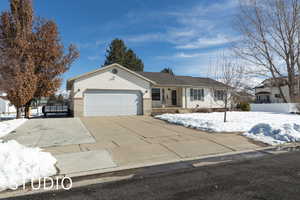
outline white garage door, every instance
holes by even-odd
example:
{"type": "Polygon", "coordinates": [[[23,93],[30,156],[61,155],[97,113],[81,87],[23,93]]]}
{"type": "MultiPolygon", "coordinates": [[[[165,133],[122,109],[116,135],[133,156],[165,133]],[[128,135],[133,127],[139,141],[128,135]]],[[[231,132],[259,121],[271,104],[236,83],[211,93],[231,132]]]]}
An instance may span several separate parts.
{"type": "Polygon", "coordinates": [[[115,90],[97,90],[93,91],[87,91],[84,95],[84,116],[108,116],[129,115],[137,115],[142,114],[142,109],[141,96],[139,91],[115,90]]]}

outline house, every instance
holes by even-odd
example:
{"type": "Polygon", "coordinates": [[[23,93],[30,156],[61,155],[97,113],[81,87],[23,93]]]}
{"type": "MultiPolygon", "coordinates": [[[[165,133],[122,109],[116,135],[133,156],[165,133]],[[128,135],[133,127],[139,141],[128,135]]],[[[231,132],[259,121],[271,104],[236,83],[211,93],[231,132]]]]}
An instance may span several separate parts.
{"type": "Polygon", "coordinates": [[[249,92],[245,91],[236,91],[238,92],[234,92],[232,95],[233,99],[232,97],[234,103],[253,103],[255,100],[255,96],[249,92]]]}
{"type": "Polygon", "coordinates": [[[11,105],[9,100],[7,100],[6,95],[6,94],[0,91],[0,114],[5,113],[15,113],[16,111],[15,107],[12,105],[11,105]]]}
{"type": "MultiPolygon", "coordinates": [[[[254,88],[255,90],[255,99],[256,97],[255,103],[284,103],[283,95],[287,101],[288,102],[290,102],[289,89],[287,83],[287,77],[281,77],[276,79],[279,82],[281,90],[282,90],[283,96],[281,95],[278,87],[273,78],[271,78],[264,80],[261,84],[254,88]]],[[[299,95],[300,87],[300,81],[298,77],[297,76],[295,90],[296,100],[299,99],[300,93],[299,95]]]]}
{"type": "Polygon", "coordinates": [[[224,84],[209,78],[203,78],[187,76],[176,76],[165,73],[155,72],[134,72],[118,64],[113,64],[67,80],[67,88],[70,92],[70,108],[75,117],[86,116],[102,116],[125,115],[146,115],[151,114],[153,108],[182,108],[186,109],[197,108],[220,108],[224,107],[224,102],[226,87],[224,84]]]}

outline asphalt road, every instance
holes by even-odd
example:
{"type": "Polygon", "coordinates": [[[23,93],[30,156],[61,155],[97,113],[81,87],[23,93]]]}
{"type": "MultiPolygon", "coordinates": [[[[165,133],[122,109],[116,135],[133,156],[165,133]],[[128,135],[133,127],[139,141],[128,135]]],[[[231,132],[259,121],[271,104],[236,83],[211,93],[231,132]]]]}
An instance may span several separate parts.
{"type": "Polygon", "coordinates": [[[160,200],[158,199],[187,200],[193,199],[202,200],[206,199],[213,200],[239,200],[243,199],[268,200],[293,200],[300,199],[300,152],[294,152],[279,155],[263,157],[240,162],[223,164],[215,166],[207,166],[186,170],[178,170],[168,173],[160,173],[149,176],[139,176],[129,180],[89,186],[56,193],[44,194],[33,196],[28,196],[11,199],[18,200],[114,200],[160,200]]]}

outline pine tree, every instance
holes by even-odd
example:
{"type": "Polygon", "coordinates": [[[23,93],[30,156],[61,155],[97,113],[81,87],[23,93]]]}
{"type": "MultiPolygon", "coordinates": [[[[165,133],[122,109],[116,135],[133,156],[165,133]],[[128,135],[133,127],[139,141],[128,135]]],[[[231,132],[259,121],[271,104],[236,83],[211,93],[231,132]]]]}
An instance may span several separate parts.
{"type": "Polygon", "coordinates": [[[106,52],[106,59],[103,66],[106,66],[115,63],[117,63],[131,70],[136,71],[143,71],[144,67],[144,65],[141,59],[139,59],[132,49],[128,49],[122,39],[116,39],[111,42],[111,43],[106,52]]]}
{"type": "Polygon", "coordinates": [[[130,49],[126,52],[125,57],[124,67],[125,67],[131,70],[136,71],[143,71],[144,67],[142,60],[137,57],[135,53],[134,53],[132,49],[130,49]]]}
{"type": "Polygon", "coordinates": [[[174,73],[172,69],[170,68],[164,68],[164,69],[160,71],[163,73],[167,73],[171,75],[174,75],[174,73]]]}
{"type": "Polygon", "coordinates": [[[124,66],[125,62],[125,56],[127,49],[127,48],[124,43],[123,40],[119,39],[114,39],[111,43],[107,50],[106,51],[106,59],[103,66],[106,66],[115,63],[117,63],[123,66],[124,66]]]}

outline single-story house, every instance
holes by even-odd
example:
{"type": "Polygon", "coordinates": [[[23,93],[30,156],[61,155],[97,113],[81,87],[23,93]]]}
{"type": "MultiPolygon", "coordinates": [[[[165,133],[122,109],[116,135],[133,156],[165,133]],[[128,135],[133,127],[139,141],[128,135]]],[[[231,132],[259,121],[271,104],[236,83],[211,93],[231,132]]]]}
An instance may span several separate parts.
{"type": "Polygon", "coordinates": [[[67,88],[70,92],[70,107],[75,117],[88,116],[102,116],[125,115],[146,115],[151,114],[153,108],[166,108],[171,107],[188,109],[195,108],[223,108],[226,94],[226,85],[209,78],[205,78],[186,76],[177,76],[166,73],[156,72],[138,72],[132,71],[118,64],[114,64],[100,68],[94,71],[86,73],[70,79],[67,82],[67,88]]]}

